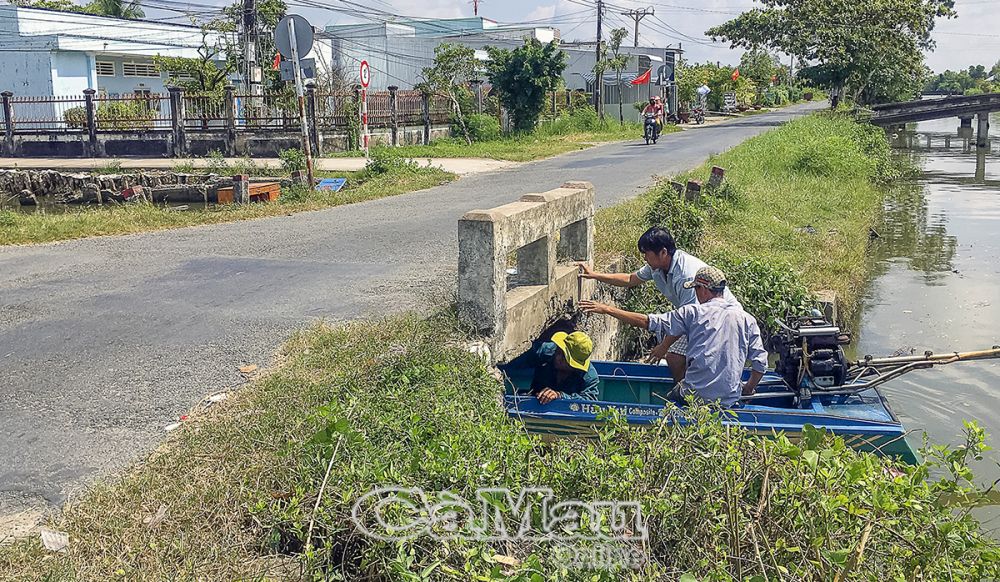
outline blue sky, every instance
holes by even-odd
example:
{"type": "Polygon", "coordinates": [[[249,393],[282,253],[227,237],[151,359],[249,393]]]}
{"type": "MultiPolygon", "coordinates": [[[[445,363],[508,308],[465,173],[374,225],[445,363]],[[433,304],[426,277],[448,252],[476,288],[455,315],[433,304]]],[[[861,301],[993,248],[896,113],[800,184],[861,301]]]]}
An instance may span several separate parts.
{"type": "MultiPolygon", "coordinates": [[[[726,45],[712,44],[704,39],[704,31],[754,6],[753,0],[654,0],[644,3],[627,0],[614,0],[615,6],[636,8],[653,7],[656,17],[643,20],[640,30],[641,38],[660,45],[683,43],[687,58],[696,61],[720,61],[724,63],[738,61],[741,51],[730,51],[726,45]],[[681,33],[671,32],[670,27],[681,33]]],[[[971,64],[991,65],[1000,58],[1000,0],[955,0],[959,18],[939,22],[934,36],[939,48],[928,56],[928,65],[934,70],[964,68],[971,64]]],[[[480,15],[504,23],[535,21],[541,26],[549,22],[561,29],[564,39],[593,39],[596,28],[595,11],[587,6],[594,3],[590,0],[481,0],[480,15]]],[[[365,0],[359,4],[404,15],[426,17],[449,17],[472,16],[473,5],[465,0],[365,0]]],[[[319,26],[341,22],[358,21],[340,13],[319,8],[292,7],[319,26]]],[[[620,10],[608,9],[605,27],[627,26],[632,31],[631,19],[619,14],[620,10]]],[[[319,0],[325,4],[343,7],[341,3],[330,0],[319,0]]]]}

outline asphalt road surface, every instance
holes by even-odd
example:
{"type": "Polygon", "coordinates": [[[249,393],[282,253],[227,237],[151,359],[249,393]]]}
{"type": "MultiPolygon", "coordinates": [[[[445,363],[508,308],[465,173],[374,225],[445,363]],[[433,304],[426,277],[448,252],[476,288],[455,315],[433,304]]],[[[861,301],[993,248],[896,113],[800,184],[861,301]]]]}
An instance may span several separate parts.
{"type": "Polygon", "coordinates": [[[164,427],[205,396],[244,383],[238,366],[251,363],[266,366],[282,341],[293,331],[319,318],[335,321],[417,308],[452,292],[457,261],[456,222],[469,209],[491,207],[516,200],[523,193],[549,190],[571,179],[593,182],[600,207],[612,204],[649,187],[655,174],[665,176],[695,167],[709,157],[817,106],[812,104],[664,136],[657,145],[646,146],[638,140],[607,145],[501,171],[479,174],[430,190],[320,211],[253,221],[24,247],[0,247],[0,518],[30,506],[57,505],[91,479],[127,466],[152,449],[164,437],[164,427]]]}

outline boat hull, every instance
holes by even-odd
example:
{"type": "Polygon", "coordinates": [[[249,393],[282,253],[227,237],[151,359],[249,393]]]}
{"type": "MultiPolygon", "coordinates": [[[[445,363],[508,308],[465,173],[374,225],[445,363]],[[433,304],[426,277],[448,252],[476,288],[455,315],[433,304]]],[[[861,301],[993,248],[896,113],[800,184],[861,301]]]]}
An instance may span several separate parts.
{"type": "MultiPolygon", "coordinates": [[[[919,463],[919,455],[906,439],[906,431],[876,388],[849,396],[815,396],[807,407],[794,407],[791,399],[779,396],[788,389],[780,377],[770,372],[761,383],[759,393],[775,392],[775,399],[766,398],[721,411],[722,424],[739,427],[765,437],[781,434],[794,441],[800,438],[806,424],[842,437],[847,445],[857,450],[896,458],[908,463],[919,463]]],[[[530,386],[530,377],[525,370],[506,370],[508,389],[505,405],[510,416],[523,423],[530,432],[549,437],[592,437],[604,422],[603,417],[610,409],[619,412],[629,424],[646,426],[663,421],[682,424],[688,422],[683,414],[669,414],[674,405],[666,405],[663,396],[674,386],[666,367],[618,362],[593,362],[601,379],[602,400],[592,401],[564,398],[542,406],[534,396],[518,394],[530,386]]]]}

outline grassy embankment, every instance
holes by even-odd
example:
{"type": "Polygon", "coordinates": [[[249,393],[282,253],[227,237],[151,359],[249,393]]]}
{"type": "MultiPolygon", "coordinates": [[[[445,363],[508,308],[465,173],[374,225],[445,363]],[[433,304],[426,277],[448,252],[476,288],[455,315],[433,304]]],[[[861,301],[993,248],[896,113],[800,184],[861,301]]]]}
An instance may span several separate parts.
{"type": "MultiPolygon", "coordinates": [[[[676,179],[683,182],[690,178],[707,180],[713,164],[726,168],[726,180],[720,192],[706,194],[697,204],[681,203],[666,181],[640,197],[597,214],[598,231],[615,235],[598,237],[597,252],[606,259],[623,254],[636,265],[635,239],[650,225],[663,224],[675,233],[680,245],[723,269],[748,309],[767,321],[811,303],[810,293],[828,289],[836,292],[843,316],[855,312],[871,265],[866,253],[870,230],[880,215],[885,185],[903,171],[892,161],[887,143],[874,127],[855,123],[847,117],[823,113],[797,120],[780,129],[762,135],[716,157],[698,169],[676,179]]],[[[633,298],[637,306],[656,309],[658,296],[649,289],[633,298]]]]}
{"type": "MultiPolygon", "coordinates": [[[[415,159],[432,158],[485,158],[521,162],[536,160],[574,151],[586,149],[600,143],[642,139],[642,126],[634,121],[626,121],[623,127],[617,120],[608,119],[601,123],[592,109],[584,108],[569,114],[564,114],[554,120],[541,122],[537,130],[531,133],[474,141],[470,146],[461,138],[443,138],[434,140],[428,146],[418,145],[404,146],[391,149],[399,155],[415,159]]],[[[666,124],[662,133],[681,131],[676,125],[666,124]]],[[[358,152],[338,152],[332,157],[346,157],[357,156],[358,152]]]]}
{"type": "MultiPolygon", "coordinates": [[[[971,427],[968,446],[957,451],[928,450],[928,465],[907,468],[844,448],[842,441],[808,433],[801,443],[758,439],[708,418],[689,426],[633,430],[614,422],[594,441],[561,441],[546,447],[509,420],[495,402],[500,387],[486,368],[460,346],[464,337],[448,313],[424,319],[414,317],[307,330],[286,344],[284,364],[217,406],[194,416],[147,463],[125,474],[120,482],[96,487],[51,524],[71,535],[67,554],[45,553],[34,538],[0,549],[0,579],[55,580],[158,579],[501,580],[636,580],[729,580],[991,579],[997,577],[1000,552],[967,511],[955,511],[938,503],[940,493],[969,488],[966,462],[979,454],[982,433],[971,427]],[[642,503],[649,540],[625,544],[648,558],[637,571],[566,571],[565,542],[437,540],[425,535],[406,541],[379,541],[360,535],[349,518],[355,500],[378,486],[420,487],[427,491],[450,490],[474,502],[476,488],[547,486],[558,500],[633,500],[642,503]]],[[[813,207],[812,214],[775,196],[787,188],[816,187],[834,175],[848,187],[865,188],[866,207],[877,206],[878,189],[869,190],[870,146],[858,147],[855,130],[842,120],[808,119],[758,139],[718,160],[730,170],[732,209],[716,204],[701,238],[712,253],[752,250],[754,255],[792,261],[810,283],[825,286],[857,268],[847,250],[837,259],[795,259],[818,244],[794,231],[801,217],[820,229],[819,212],[842,212],[822,207],[835,188],[792,199],[813,207]],[[859,153],[820,172],[803,156],[822,148],[824,130],[830,139],[859,153]],[[778,239],[760,242],[749,228],[765,220],[778,239]],[[786,162],[752,162],[763,153],[765,161],[787,154],[786,162]]],[[[598,242],[604,254],[631,249],[640,218],[657,207],[648,196],[600,214],[598,242]]],[[[864,247],[868,211],[833,235],[823,229],[826,253],[835,242],[864,247]]],[[[370,512],[361,513],[367,526],[374,528],[370,512]]]]}
{"type": "MultiPolygon", "coordinates": [[[[453,180],[456,176],[434,168],[419,168],[390,159],[384,159],[381,165],[358,172],[342,172],[328,175],[319,172],[318,177],[347,177],[348,183],[340,193],[310,191],[304,188],[284,188],[279,202],[243,205],[212,205],[205,209],[196,207],[183,211],[154,204],[107,205],[99,207],[73,208],[64,212],[26,213],[0,210],[0,245],[41,243],[105,235],[117,235],[181,227],[212,224],[269,217],[314,210],[391,196],[432,187],[453,180]]],[[[247,168],[213,168],[221,175],[247,172],[233,171],[247,168]]]]}

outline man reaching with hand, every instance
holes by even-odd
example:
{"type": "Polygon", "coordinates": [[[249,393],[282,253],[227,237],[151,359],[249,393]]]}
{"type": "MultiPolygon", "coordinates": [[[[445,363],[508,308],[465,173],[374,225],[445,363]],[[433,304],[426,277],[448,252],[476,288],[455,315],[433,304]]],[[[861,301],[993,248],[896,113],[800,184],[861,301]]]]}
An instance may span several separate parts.
{"type": "Polygon", "coordinates": [[[707,266],[698,270],[693,280],[683,285],[696,293],[697,303],[685,305],[665,314],[642,314],[630,312],[592,301],[582,301],[580,305],[584,312],[610,315],[627,324],[646,329],[656,334],[660,343],[652,352],[650,360],[658,361],[680,337],[686,336],[688,340],[686,360],[687,372],[683,380],[677,381],[669,397],[681,403],[691,393],[704,402],[717,402],[725,408],[737,403],[741,395],[752,395],[767,369],[767,356],[755,318],[745,312],[737,301],[725,297],[726,283],[724,274],[718,268],[707,266]],[[746,384],[742,384],[742,373],[747,360],[751,360],[752,372],[746,384]]]}

